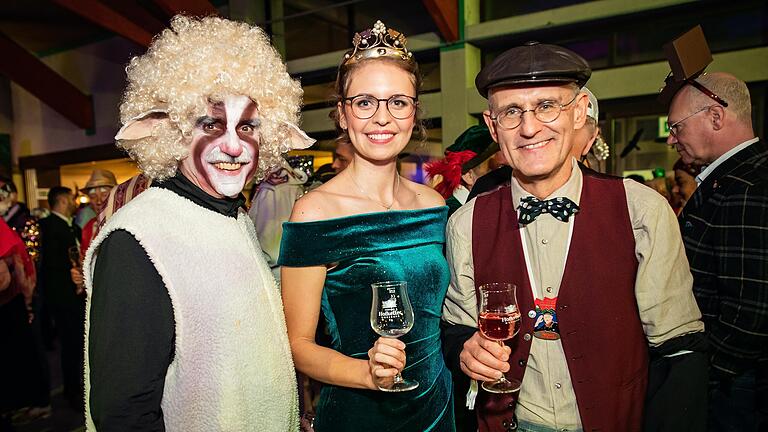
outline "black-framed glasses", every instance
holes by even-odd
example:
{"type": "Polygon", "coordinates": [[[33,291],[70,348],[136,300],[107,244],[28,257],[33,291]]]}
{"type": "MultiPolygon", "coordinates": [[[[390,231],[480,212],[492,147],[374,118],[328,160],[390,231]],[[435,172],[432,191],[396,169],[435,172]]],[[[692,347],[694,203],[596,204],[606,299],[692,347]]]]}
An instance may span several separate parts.
{"type": "Polygon", "coordinates": [[[501,113],[492,118],[501,128],[509,130],[518,127],[522,122],[523,115],[527,112],[532,112],[535,118],[542,123],[550,123],[556,120],[564,109],[576,100],[580,93],[578,93],[567,103],[563,104],[559,104],[554,101],[546,101],[539,104],[534,109],[524,109],[514,106],[508,108],[501,113]]]}
{"type": "Polygon", "coordinates": [[[393,95],[385,99],[380,99],[368,94],[361,94],[355,96],[344,98],[343,101],[350,103],[352,114],[359,119],[368,119],[374,116],[378,109],[380,102],[386,102],[386,106],[389,113],[396,119],[404,120],[408,118],[414,114],[419,100],[415,97],[399,94],[393,95]]]}
{"type": "Polygon", "coordinates": [[[679,132],[679,126],[684,122],[697,114],[709,110],[716,105],[709,105],[703,107],[680,120],[677,121],[671,124],[667,122],[669,130],[669,134],[674,137],[677,137],[679,132]]]}

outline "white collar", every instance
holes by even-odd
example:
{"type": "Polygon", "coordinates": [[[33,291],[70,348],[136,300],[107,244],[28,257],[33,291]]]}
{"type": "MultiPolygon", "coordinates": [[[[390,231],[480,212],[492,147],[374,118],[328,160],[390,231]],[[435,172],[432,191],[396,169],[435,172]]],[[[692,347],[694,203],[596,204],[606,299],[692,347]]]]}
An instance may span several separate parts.
{"type": "Polygon", "coordinates": [[[72,225],[72,219],[70,216],[69,218],[64,215],[60,213],[55,211],[51,211],[52,214],[57,216],[63,220],[70,226],[72,225]]]}
{"type": "Polygon", "coordinates": [[[697,175],[695,179],[699,186],[717,167],[728,159],[732,156],[748,146],[758,141],[760,138],[755,137],[740,144],[734,147],[719,157],[714,161],[710,164],[697,175]]]}
{"type": "Polygon", "coordinates": [[[468,197],[470,192],[467,188],[462,185],[459,185],[454,191],[452,195],[455,199],[461,203],[462,205],[466,203],[468,197]]]}

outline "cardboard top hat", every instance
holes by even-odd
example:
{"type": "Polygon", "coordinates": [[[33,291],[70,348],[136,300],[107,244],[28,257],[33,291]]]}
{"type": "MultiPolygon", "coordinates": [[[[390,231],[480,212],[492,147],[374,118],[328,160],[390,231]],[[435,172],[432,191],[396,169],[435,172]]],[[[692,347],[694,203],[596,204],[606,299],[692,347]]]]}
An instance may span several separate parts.
{"type": "Polygon", "coordinates": [[[671,69],[670,73],[665,80],[665,84],[660,93],[658,99],[665,106],[669,104],[676,93],[686,84],[692,85],[725,106],[724,102],[711,92],[696,82],[695,78],[701,75],[713,59],[701,26],[698,25],[670,42],[664,45],[663,49],[671,69]]]}

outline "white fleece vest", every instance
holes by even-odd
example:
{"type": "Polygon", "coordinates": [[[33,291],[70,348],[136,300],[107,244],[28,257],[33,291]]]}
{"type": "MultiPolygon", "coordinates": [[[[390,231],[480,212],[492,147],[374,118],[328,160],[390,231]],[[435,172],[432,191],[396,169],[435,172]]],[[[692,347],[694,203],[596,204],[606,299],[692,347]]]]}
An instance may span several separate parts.
{"type": "MultiPolygon", "coordinates": [[[[165,284],[173,306],[175,325],[175,355],[167,371],[162,403],[165,425],[168,432],[253,431],[298,431],[298,405],[296,380],[289,346],[279,290],[264,259],[251,220],[243,211],[236,220],[203,208],[168,190],[150,188],[125,206],[111,218],[90,246],[84,263],[87,294],[86,323],[86,342],[89,334],[91,297],[93,292],[92,275],[100,244],[113,230],[122,229],[132,234],[145,250],[165,284]]],[[[95,431],[88,404],[90,389],[87,343],[85,358],[86,422],[88,431],[95,431]]]]}

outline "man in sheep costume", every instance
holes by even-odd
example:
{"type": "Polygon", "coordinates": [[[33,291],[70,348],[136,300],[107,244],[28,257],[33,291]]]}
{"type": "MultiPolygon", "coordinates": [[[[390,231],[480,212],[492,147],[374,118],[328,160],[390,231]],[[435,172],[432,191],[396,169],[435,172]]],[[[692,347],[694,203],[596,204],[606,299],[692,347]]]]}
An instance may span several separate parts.
{"type": "Polygon", "coordinates": [[[294,431],[298,429],[298,405],[295,375],[287,337],[279,289],[262,255],[251,220],[243,210],[242,188],[255,175],[260,176],[278,162],[281,154],[293,148],[306,148],[314,142],[296,127],[303,90],[291,77],[261,28],[214,17],[198,19],[176,16],[167,29],[155,38],[147,53],[132,59],[127,69],[127,85],[120,108],[122,127],[115,138],[152,181],[151,187],[123,207],[104,226],[89,249],[84,263],[88,299],[86,325],[87,342],[85,373],[88,430],[248,431],[294,431]]]}

